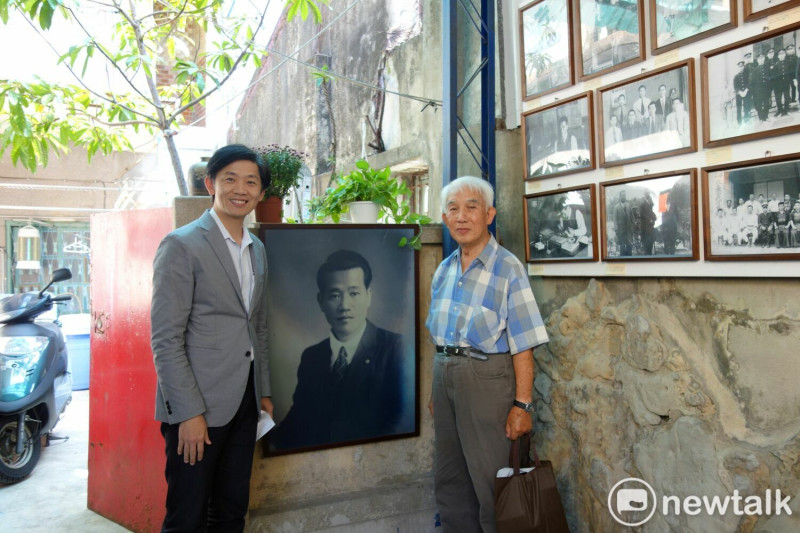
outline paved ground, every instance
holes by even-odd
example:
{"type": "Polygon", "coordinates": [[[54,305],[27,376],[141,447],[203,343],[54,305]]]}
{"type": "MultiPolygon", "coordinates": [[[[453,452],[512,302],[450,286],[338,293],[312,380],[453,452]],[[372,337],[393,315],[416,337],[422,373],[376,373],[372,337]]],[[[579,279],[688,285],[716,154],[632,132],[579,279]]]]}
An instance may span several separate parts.
{"type": "Polygon", "coordinates": [[[89,403],[89,391],[74,391],[72,403],[66,409],[64,418],[56,426],[54,434],[70,436],[67,442],[55,442],[49,447],[43,448],[40,460],[33,472],[25,481],[12,485],[0,485],[0,530],[9,532],[16,531],[30,533],[59,533],[63,532],[110,533],[124,532],[128,530],[87,509],[87,466],[89,403]]]}

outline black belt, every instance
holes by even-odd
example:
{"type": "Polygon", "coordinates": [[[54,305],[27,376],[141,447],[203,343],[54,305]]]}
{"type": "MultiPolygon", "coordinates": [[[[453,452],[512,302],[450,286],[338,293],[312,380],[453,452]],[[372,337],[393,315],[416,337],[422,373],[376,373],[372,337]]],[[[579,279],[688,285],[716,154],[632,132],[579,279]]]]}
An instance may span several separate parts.
{"type": "Polygon", "coordinates": [[[438,345],[436,347],[437,352],[446,356],[446,357],[455,356],[471,357],[483,361],[488,361],[489,356],[498,355],[508,355],[508,352],[500,354],[489,354],[467,347],[461,347],[449,344],[444,346],[438,345]]]}

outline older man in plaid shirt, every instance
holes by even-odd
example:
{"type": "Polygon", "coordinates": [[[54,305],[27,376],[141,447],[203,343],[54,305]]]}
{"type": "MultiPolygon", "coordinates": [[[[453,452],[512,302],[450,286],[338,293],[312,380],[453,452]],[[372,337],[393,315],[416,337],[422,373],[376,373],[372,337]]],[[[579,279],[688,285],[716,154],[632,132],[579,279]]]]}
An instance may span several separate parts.
{"type": "Polygon", "coordinates": [[[436,346],[432,397],[429,407],[434,417],[435,437],[435,492],[444,531],[461,533],[495,531],[494,482],[498,469],[507,465],[512,440],[532,430],[533,347],[548,341],[547,334],[524,268],[518,259],[498,244],[487,228],[497,213],[493,205],[494,191],[487,181],[474,177],[461,177],[442,190],[442,219],[459,248],[442,262],[434,275],[430,310],[426,323],[436,346]]]}

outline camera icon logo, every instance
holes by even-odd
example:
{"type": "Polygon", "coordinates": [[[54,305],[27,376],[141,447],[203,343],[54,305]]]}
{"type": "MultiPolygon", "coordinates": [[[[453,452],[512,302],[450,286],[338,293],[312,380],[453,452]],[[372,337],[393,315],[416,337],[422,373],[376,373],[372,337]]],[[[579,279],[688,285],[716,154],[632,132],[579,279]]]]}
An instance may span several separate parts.
{"type": "Polygon", "coordinates": [[[646,482],[638,478],[626,478],[616,483],[608,494],[608,508],[613,518],[621,525],[633,527],[646,523],[653,515],[656,509],[656,497],[653,488],[646,482]]]}

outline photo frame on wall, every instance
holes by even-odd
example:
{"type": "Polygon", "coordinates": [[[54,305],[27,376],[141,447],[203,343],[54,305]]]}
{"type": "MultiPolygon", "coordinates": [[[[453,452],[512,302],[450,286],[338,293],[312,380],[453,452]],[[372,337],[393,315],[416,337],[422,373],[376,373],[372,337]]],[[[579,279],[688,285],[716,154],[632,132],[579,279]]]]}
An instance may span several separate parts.
{"type": "Polygon", "coordinates": [[[625,67],[645,59],[644,40],[644,0],[577,0],[576,4],[575,28],[577,56],[576,60],[578,80],[586,80],[625,67]]]}
{"type": "Polygon", "coordinates": [[[744,12],[744,20],[747,21],[755,20],[782,11],[787,10],[797,5],[794,0],[743,0],[744,12]]]}
{"type": "Polygon", "coordinates": [[[525,224],[526,262],[533,263],[597,261],[597,232],[595,220],[595,184],[526,195],[523,206],[525,224]]]}
{"type": "Polygon", "coordinates": [[[596,165],[593,137],[593,96],[590,91],[566,100],[560,100],[550,105],[532,110],[522,114],[523,132],[523,157],[526,180],[545,178],[594,169],[596,165]]]}
{"type": "Polygon", "coordinates": [[[712,2],[689,2],[685,3],[668,0],[650,0],[650,6],[649,12],[650,20],[651,52],[656,55],[735,27],[737,23],[737,2],[733,0],[719,0],[712,2]]]}
{"type": "Polygon", "coordinates": [[[265,455],[276,455],[419,435],[419,417],[418,254],[410,248],[397,246],[401,239],[411,240],[419,230],[417,225],[297,224],[261,224],[259,234],[265,245],[269,267],[267,319],[269,324],[268,343],[270,353],[282,355],[271,359],[272,395],[275,406],[274,419],[278,425],[265,436],[263,450],[265,455]],[[333,354],[334,339],[346,348],[346,368],[336,380],[331,370],[338,357],[333,354]],[[362,332],[356,348],[347,347],[347,342],[362,332]],[[339,302],[346,302],[348,313],[343,313],[339,302]]]}
{"type": "Polygon", "coordinates": [[[600,166],[606,167],[696,151],[696,134],[694,76],[694,59],[686,60],[598,89],[598,129],[600,166]]]}
{"type": "Polygon", "coordinates": [[[697,260],[699,255],[698,248],[696,169],[687,169],[678,171],[636,177],[600,183],[600,204],[601,252],[603,261],[670,260],[697,260]]]}
{"type": "Polygon", "coordinates": [[[714,147],[800,131],[800,115],[797,67],[800,39],[800,22],[701,54],[701,67],[703,123],[703,147],[714,147]]]}
{"type": "Polygon", "coordinates": [[[521,57],[523,100],[529,100],[574,84],[574,72],[572,66],[572,41],[570,21],[572,9],[570,0],[535,0],[519,10],[520,35],[522,36],[521,57]]]}
{"type": "Polygon", "coordinates": [[[786,155],[702,168],[704,243],[705,260],[800,260],[800,152],[786,155]]]}

